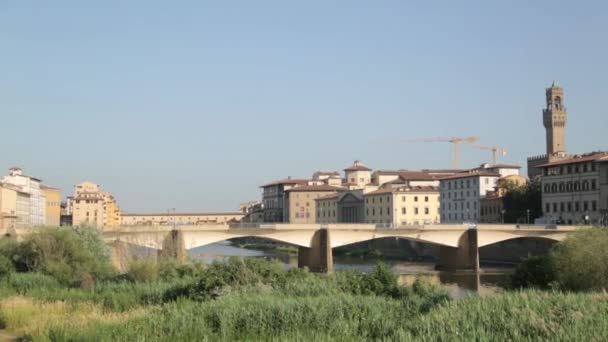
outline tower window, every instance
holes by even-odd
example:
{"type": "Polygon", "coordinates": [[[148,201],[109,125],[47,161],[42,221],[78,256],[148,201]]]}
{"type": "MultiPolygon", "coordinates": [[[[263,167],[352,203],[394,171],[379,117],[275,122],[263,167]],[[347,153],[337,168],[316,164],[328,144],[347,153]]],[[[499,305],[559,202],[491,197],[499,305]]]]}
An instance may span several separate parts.
{"type": "Polygon", "coordinates": [[[561,104],[561,98],[558,96],[556,96],[554,100],[554,108],[557,110],[561,110],[562,105],[561,104]]]}

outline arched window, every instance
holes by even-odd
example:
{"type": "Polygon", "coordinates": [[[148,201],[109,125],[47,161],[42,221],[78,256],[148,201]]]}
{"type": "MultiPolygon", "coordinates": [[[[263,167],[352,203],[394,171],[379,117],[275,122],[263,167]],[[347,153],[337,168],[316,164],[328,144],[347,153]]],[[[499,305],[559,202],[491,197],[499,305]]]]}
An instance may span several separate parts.
{"type": "Polygon", "coordinates": [[[574,191],[580,191],[580,184],[577,180],[573,185],[574,191]]]}
{"type": "Polygon", "coordinates": [[[568,192],[572,192],[573,188],[573,186],[572,182],[567,182],[566,187],[566,191],[568,192]]]}
{"type": "Polygon", "coordinates": [[[545,193],[549,193],[550,191],[550,186],[549,184],[545,184],[544,187],[544,191],[545,193]]]}
{"type": "Polygon", "coordinates": [[[561,98],[558,96],[557,95],[554,99],[554,108],[557,110],[561,110],[562,105],[561,104],[561,98]]]}
{"type": "Polygon", "coordinates": [[[587,181],[583,181],[582,186],[582,190],[585,191],[589,190],[589,182],[587,181]]]}
{"type": "Polygon", "coordinates": [[[565,192],[565,185],[563,182],[559,184],[559,191],[561,192],[565,192]]]}
{"type": "Polygon", "coordinates": [[[551,191],[554,193],[556,193],[558,189],[558,187],[556,183],[553,183],[551,187],[551,191]]]}

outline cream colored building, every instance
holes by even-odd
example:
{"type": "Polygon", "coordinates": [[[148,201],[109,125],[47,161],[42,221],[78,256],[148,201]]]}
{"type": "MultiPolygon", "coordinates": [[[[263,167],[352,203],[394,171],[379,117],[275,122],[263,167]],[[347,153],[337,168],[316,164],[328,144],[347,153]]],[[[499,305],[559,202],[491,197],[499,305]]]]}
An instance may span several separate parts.
{"type": "Polygon", "coordinates": [[[353,165],[345,169],[344,168],[345,176],[344,185],[354,186],[356,189],[360,189],[371,183],[371,169],[367,167],[360,161],[356,160],[353,165]]]}
{"type": "Polygon", "coordinates": [[[337,193],[337,191],[343,190],[343,188],[323,184],[321,185],[303,185],[294,187],[290,189],[286,190],[285,200],[285,210],[284,215],[289,223],[317,223],[316,215],[317,213],[316,204],[316,199],[332,194],[337,193]]]}
{"type": "Polygon", "coordinates": [[[599,152],[574,157],[564,160],[540,165],[539,167],[542,171],[542,185],[541,183],[543,218],[549,222],[568,224],[581,224],[588,223],[595,224],[607,222],[608,214],[608,152],[599,152]]]}
{"type": "Polygon", "coordinates": [[[99,227],[112,226],[120,225],[120,210],[116,201],[108,192],[102,192],[97,184],[88,181],[76,185],[74,195],[71,200],[72,206],[72,219],[73,225],[88,224],[92,224],[99,227]]]}
{"type": "Polygon", "coordinates": [[[46,200],[45,225],[55,227],[60,227],[61,198],[61,194],[60,190],[49,186],[41,185],[41,189],[44,196],[46,200]]]}
{"type": "Polygon", "coordinates": [[[365,203],[365,223],[381,224],[394,227],[404,225],[418,225],[440,223],[440,195],[438,187],[428,186],[414,186],[397,188],[387,187],[363,195],[365,203]]]}
{"type": "Polygon", "coordinates": [[[235,222],[239,222],[246,214],[240,212],[214,213],[177,213],[169,212],[167,213],[148,213],[140,214],[122,213],[121,218],[121,226],[140,225],[151,225],[155,226],[160,225],[191,225],[214,224],[219,224],[235,222]]]}

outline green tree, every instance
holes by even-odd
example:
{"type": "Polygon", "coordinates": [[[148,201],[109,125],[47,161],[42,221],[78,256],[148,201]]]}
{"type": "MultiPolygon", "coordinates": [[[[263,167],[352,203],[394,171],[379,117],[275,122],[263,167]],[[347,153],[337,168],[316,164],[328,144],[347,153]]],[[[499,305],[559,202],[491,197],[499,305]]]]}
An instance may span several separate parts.
{"type": "Polygon", "coordinates": [[[528,219],[528,212],[530,223],[533,223],[535,219],[541,217],[542,215],[541,186],[539,181],[533,181],[524,186],[519,186],[515,184],[511,183],[507,185],[507,191],[504,198],[504,219],[505,223],[526,223],[528,219]]]}

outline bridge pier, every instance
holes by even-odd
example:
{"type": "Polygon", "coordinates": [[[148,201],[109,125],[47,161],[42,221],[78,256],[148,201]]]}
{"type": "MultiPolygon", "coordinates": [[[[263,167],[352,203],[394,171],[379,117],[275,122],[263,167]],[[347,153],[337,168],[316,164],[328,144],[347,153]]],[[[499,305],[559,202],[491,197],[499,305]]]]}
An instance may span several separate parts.
{"type": "Polygon", "coordinates": [[[187,258],[187,251],[185,245],[183,233],[179,230],[171,230],[167,236],[164,240],[162,244],[162,249],[159,250],[157,255],[159,259],[165,258],[174,259],[181,263],[185,262],[187,258]]]}
{"type": "Polygon", "coordinates": [[[120,272],[126,272],[128,269],[130,260],[129,249],[129,244],[123,241],[117,240],[111,244],[112,251],[111,256],[111,261],[113,266],[120,272]]]}
{"type": "Polygon", "coordinates": [[[436,267],[440,270],[468,270],[478,272],[480,269],[479,262],[478,233],[477,229],[469,229],[463,233],[459,240],[459,244],[458,248],[443,246],[440,247],[439,260],[436,267]]]}
{"type": "Polygon", "coordinates": [[[311,272],[322,273],[333,273],[333,261],[332,248],[329,235],[329,229],[324,228],[315,232],[312,238],[310,248],[304,247],[299,247],[298,254],[298,268],[308,267],[311,272]]]}

